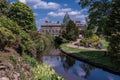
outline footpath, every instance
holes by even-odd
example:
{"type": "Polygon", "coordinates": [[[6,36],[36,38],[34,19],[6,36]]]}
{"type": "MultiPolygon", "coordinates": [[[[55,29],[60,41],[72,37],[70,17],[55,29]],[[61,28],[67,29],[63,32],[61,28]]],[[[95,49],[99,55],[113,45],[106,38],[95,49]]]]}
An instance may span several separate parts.
{"type": "Polygon", "coordinates": [[[75,41],[67,44],[67,47],[76,48],[85,50],[89,50],[100,51],[108,51],[105,49],[101,49],[91,48],[87,48],[82,46],[78,46],[74,44],[81,42],[79,41],[82,39],[78,39],[75,41]]]}

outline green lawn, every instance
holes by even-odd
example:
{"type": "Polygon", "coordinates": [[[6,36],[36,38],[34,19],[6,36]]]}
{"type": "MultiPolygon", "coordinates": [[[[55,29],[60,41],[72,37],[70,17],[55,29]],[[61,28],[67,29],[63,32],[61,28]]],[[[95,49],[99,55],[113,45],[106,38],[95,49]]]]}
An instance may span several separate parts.
{"type": "Polygon", "coordinates": [[[117,64],[115,63],[117,62],[112,62],[110,57],[108,56],[104,56],[104,51],[96,51],[86,50],[80,49],[72,48],[65,46],[68,44],[62,44],[60,47],[62,51],[63,51],[74,56],[78,58],[83,58],[88,60],[96,64],[102,65],[111,69],[115,71],[115,70],[120,72],[120,63],[119,65],[117,64]]]}

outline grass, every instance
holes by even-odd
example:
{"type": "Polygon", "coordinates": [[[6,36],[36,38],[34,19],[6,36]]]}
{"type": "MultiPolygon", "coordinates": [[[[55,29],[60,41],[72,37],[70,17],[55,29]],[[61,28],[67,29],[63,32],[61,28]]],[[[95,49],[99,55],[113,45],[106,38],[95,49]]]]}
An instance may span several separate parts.
{"type": "Polygon", "coordinates": [[[60,45],[60,49],[61,49],[67,53],[78,53],[84,50],[76,48],[67,47],[67,43],[64,44],[60,45]]]}
{"type": "Polygon", "coordinates": [[[120,63],[116,64],[116,62],[112,62],[110,57],[108,56],[104,56],[105,52],[104,54],[104,51],[96,51],[86,50],[80,49],[72,48],[65,46],[68,44],[63,44],[61,45],[60,46],[61,50],[65,52],[66,53],[67,53],[79,59],[82,58],[87,60],[96,64],[101,65],[105,67],[113,70],[114,71],[120,72],[120,63]]]}

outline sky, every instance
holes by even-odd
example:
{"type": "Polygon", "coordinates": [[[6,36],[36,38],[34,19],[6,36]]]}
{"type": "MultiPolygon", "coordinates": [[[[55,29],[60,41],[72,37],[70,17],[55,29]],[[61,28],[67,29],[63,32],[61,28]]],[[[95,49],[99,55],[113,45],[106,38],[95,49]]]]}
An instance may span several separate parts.
{"type": "Polygon", "coordinates": [[[87,8],[82,9],[78,3],[78,0],[9,0],[10,4],[11,3],[18,1],[22,2],[28,5],[33,11],[35,16],[37,28],[40,29],[40,26],[46,21],[44,20],[49,20],[54,23],[58,21],[62,22],[65,14],[66,14],[66,12],[69,14],[70,18],[74,21],[81,21],[82,25],[83,24],[87,23],[85,22],[85,18],[88,16],[87,8]]]}

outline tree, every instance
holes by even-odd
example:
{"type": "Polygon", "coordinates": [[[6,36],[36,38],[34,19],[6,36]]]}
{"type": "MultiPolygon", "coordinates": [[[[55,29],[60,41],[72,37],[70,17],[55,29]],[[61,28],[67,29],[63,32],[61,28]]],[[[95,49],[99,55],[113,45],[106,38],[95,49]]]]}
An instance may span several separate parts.
{"type": "Polygon", "coordinates": [[[88,7],[89,6],[88,14],[89,12],[88,20],[89,18],[88,23],[88,29],[92,29],[96,28],[97,29],[96,33],[99,35],[104,33],[104,28],[106,27],[107,19],[109,18],[107,18],[109,14],[111,5],[111,0],[80,0],[79,3],[80,4],[82,8],[88,7]]]}
{"type": "Polygon", "coordinates": [[[112,3],[110,16],[109,14],[107,24],[105,31],[105,35],[109,36],[108,37],[108,41],[110,42],[108,49],[109,53],[111,53],[111,55],[115,56],[116,55],[117,57],[120,52],[120,4],[119,0],[113,0],[112,3]]]}
{"type": "Polygon", "coordinates": [[[83,7],[90,6],[89,11],[89,28],[93,26],[94,27],[98,27],[98,30],[103,33],[107,36],[107,40],[109,41],[108,52],[111,53],[111,56],[114,56],[119,54],[120,52],[120,42],[119,44],[120,40],[120,1],[118,0],[80,0],[79,4],[83,7]]]}
{"type": "Polygon", "coordinates": [[[16,3],[12,3],[10,6],[9,12],[8,13],[8,17],[12,20],[16,22],[17,22],[17,24],[21,26],[24,30],[36,30],[36,28],[34,16],[32,11],[28,6],[23,3],[19,2],[14,2],[16,3]]]}
{"type": "MultiPolygon", "coordinates": [[[[26,31],[22,30],[20,26],[16,23],[8,18],[2,16],[1,18],[0,16],[0,26],[1,26],[7,29],[13,33],[15,35],[16,35],[17,40],[16,38],[17,41],[15,41],[15,45],[16,43],[15,48],[18,52],[19,53],[22,55],[24,53],[30,53],[28,54],[32,55],[34,51],[35,54],[34,44],[32,40],[31,41],[31,37],[26,31]],[[16,47],[17,44],[18,47],[16,47]]],[[[6,39],[11,40],[9,38],[6,39]]],[[[3,34],[2,32],[1,34],[3,34]]],[[[9,35],[8,33],[7,35],[9,35]]],[[[2,37],[1,38],[2,40],[2,37]]]]}
{"type": "Polygon", "coordinates": [[[6,15],[8,8],[9,3],[8,2],[7,0],[0,0],[0,17],[2,15],[6,15]]]}
{"type": "Polygon", "coordinates": [[[78,38],[79,32],[78,27],[76,27],[76,26],[72,20],[71,19],[65,27],[65,30],[63,34],[62,32],[63,37],[67,39],[68,40],[73,41],[71,40],[76,40],[77,36],[78,38]]]}

